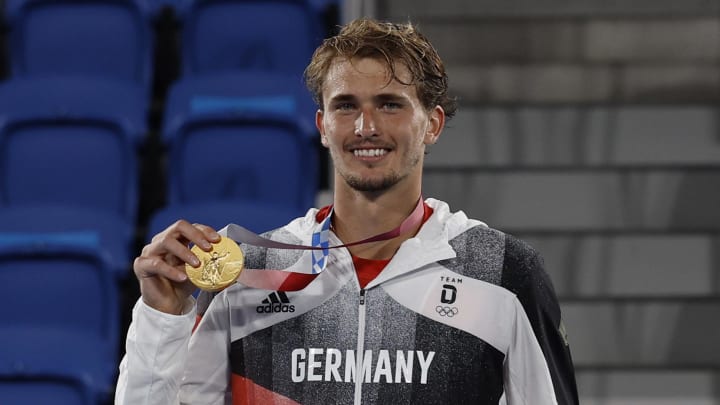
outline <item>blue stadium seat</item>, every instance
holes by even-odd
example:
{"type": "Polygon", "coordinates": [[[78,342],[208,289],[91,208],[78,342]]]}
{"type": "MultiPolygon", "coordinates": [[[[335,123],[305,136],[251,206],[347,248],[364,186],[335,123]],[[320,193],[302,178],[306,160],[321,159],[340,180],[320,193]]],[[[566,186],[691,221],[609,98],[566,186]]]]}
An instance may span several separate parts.
{"type": "Polygon", "coordinates": [[[294,218],[304,215],[304,211],[282,205],[277,205],[260,202],[211,201],[203,203],[170,205],[158,210],[152,217],[148,226],[147,240],[178,220],[185,219],[192,223],[201,223],[212,227],[218,230],[230,223],[234,223],[257,233],[265,232],[279,227],[286,224],[294,218]]]}
{"type": "Polygon", "coordinates": [[[196,77],[184,78],[175,83],[170,90],[167,100],[165,120],[166,124],[175,125],[175,120],[181,120],[188,116],[209,113],[223,112],[227,113],[270,112],[294,116],[302,121],[308,136],[315,138],[317,134],[314,125],[316,107],[300,76],[271,72],[231,72],[196,77]]]}
{"type": "Polygon", "coordinates": [[[14,207],[0,207],[0,243],[15,243],[47,240],[83,243],[99,249],[110,265],[114,275],[118,279],[125,279],[131,274],[129,270],[134,239],[134,224],[117,215],[101,210],[62,205],[42,204],[14,207]]]}
{"type": "Polygon", "coordinates": [[[88,241],[76,240],[60,240],[44,237],[30,241],[14,239],[0,241],[0,282],[3,286],[3,304],[0,308],[0,318],[4,320],[0,327],[0,380],[11,380],[50,375],[74,376],[74,381],[82,381],[87,390],[101,396],[110,393],[115,380],[117,364],[119,316],[117,286],[109,264],[98,246],[88,241]]]}
{"type": "Polygon", "coordinates": [[[152,78],[152,54],[153,42],[148,11],[143,0],[8,0],[6,8],[10,27],[10,37],[9,46],[12,76],[19,77],[76,76],[109,78],[134,83],[148,89],[152,78]]]}
{"type": "Polygon", "coordinates": [[[96,240],[78,238],[61,240],[45,235],[29,239],[0,239],[0,278],[3,289],[3,304],[0,308],[0,317],[3,321],[2,327],[30,327],[35,326],[56,327],[88,334],[106,343],[108,348],[116,349],[118,316],[117,285],[110,264],[96,240]]]}
{"type": "Polygon", "coordinates": [[[30,328],[8,327],[0,327],[0,403],[4,405],[44,404],[63,405],[97,405],[109,403],[116,377],[117,359],[106,357],[107,347],[97,340],[85,334],[77,333],[61,328],[34,327],[30,328]]]}
{"type": "Polygon", "coordinates": [[[182,52],[183,76],[210,74],[241,70],[286,72],[299,77],[310,59],[312,53],[323,37],[323,28],[315,6],[304,0],[205,0],[192,2],[183,16],[182,52]]]}
{"type": "Polygon", "coordinates": [[[136,154],[145,134],[146,100],[140,88],[113,81],[75,78],[57,79],[21,79],[8,81],[0,86],[0,206],[17,206],[36,203],[57,203],[108,210],[134,222],[137,208],[137,173],[136,154]]]}
{"type": "Polygon", "coordinates": [[[172,88],[168,97],[163,134],[163,140],[169,148],[169,200],[171,204],[221,200],[244,200],[263,201],[303,209],[313,205],[318,186],[318,149],[317,134],[312,122],[312,103],[299,78],[281,74],[257,73],[237,73],[182,80],[172,88]]]}

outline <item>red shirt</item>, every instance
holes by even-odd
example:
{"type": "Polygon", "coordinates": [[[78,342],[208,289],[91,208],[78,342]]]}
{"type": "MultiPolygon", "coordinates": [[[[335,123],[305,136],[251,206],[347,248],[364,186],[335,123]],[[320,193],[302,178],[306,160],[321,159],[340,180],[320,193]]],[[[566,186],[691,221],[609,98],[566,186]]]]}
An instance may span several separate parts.
{"type": "MultiPolygon", "coordinates": [[[[352,258],[358,279],[360,287],[365,288],[367,284],[379,275],[391,259],[367,259],[352,255],[352,258]]],[[[316,221],[319,223],[325,219],[330,212],[331,206],[326,206],[321,208],[316,215],[316,221]]],[[[425,203],[423,203],[424,212],[422,222],[424,224],[434,211],[432,208],[425,203]]]]}

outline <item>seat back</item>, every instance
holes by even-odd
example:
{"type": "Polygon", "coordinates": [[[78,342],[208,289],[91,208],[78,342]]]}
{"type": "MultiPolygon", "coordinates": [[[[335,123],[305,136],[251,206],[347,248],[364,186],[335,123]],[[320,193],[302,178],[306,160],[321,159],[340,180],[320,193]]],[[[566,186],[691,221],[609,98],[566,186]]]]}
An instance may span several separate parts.
{"type": "Polygon", "coordinates": [[[117,285],[110,269],[110,265],[95,234],[79,232],[64,232],[43,234],[0,234],[0,282],[3,287],[3,304],[0,308],[0,316],[4,324],[14,327],[35,327],[60,328],[92,336],[107,343],[108,347],[116,347],[119,317],[117,285]]]}
{"type": "Polygon", "coordinates": [[[141,93],[135,88],[129,89],[118,83],[83,79],[33,80],[9,81],[0,87],[0,205],[13,206],[35,203],[60,203],[107,210],[133,220],[136,214],[137,200],[137,178],[136,149],[144,134],[144,103],[141,93]]]}
{"type": "Polygon", "coordinates": [[[151,79],[152,40],[148,17],[142,1],[107,0],[8,0],[7,8],[11,30],[10,37],[10,58],[12,62],[12,74],[17,77],[24,76],[38,77],[75,75],[110,78],[135,83],[148,89],[151,79]]]}
{"type": "Polygon", "coordinates": [[[315,192],[317,188],[316,156],[306,153],[305,139],[297,122],[287,117],[267,115],[201,117],[190,119],[178,129],[171,145],[170,158],[170,199],[173,203],[184,202],[198,202],[216,200],[244,200],[263,201],[295,207],[307,207],[313,204],[315,192]]]}
{"type": "Polygon", "coordinates": [[[16,403],[21,387],[36,387],[38,392],[29,393],[24,403],[88,403],[95,398],[108,398],[115,380],[117,367],[119,310],[117,284],[105,252],[96,234],[88,232],[16,233],[2,232],[0,236],[0,282],[3,286],[3,302],[0,312],[3,322],[0,326],[0,387],[6,388],[0,395],[1,403],[16,403]],[[58,400],[42,401],[45,395],[58,395],[58,400]]]}
{"type": "Polygon", "coordinates": [[[301,210],[280,205],[269,204],[264,202],[240,201],[211,201],[202,203],[170,205],[163,208],[154,213],[149,222],[147,238],[148,242],[155,235],[178,220],[184,219],[192,223],[199,223],[210,226],[218,230],[231,223],[237,224],[257,233],[265,232],[279,227],[304,214],[301,210]]]}
{"type": "Polygon", "coordinates": [[[82,382],[64,375],[58,375],[54,376],[48,375],[36,376],[19,375],[15,376],[0,376],[0,403],[7,405],[43,404],[64,405],[91,405],[95,404],[92,393],[90,393],[82,382]]]}
{"type": "Polygon", "coordinates": [[[221,200],[249,200],[283,204],[303,210],[314,204],[318,181],[318,150],[317,133],[310,123],[312,103],[300,80],[289,75],[247,72],[199,78],[188,78],[178,83],[172,88],[168,98],[163,138],[170,151],[169,186],[169,202],[174,204],[221,200]]]}
{"type": "Polygon", "coordinates": [[[110,212],[82,207],[53,204],[28,204],[16,207],[0,207],[0,241],[7,240],[13,240],[17,242],[23,239],[30,242],[33,238],[51,237],[55,240],[73,240],[77,237],[79,241],[97,241],[97,245],[102,251],[102,255],[109,261],[113,273],[117,279],[125,279],[130,276],[131,251],[134,241],[134,224],[121,217],[110,212]]]}
{"type": "Polygon", "coordinates": [[[13,325],[2,324],[0,328],[0,404],[92,404],[105,403],[109,400],[117,378],[117,361],[116,348],[110,346],[104,341],[91,334],[65,327],[13,325]],[[23,388],[34,391],[22,393],[23,388]]]}
{"type": "MultiPolygon", "coordinates": [[[[57,376],[63,376],[80,382],[87,390],[100,395],[108,395],[116,375],[118,346],[118,324],[120,320],[118,305],[118,287],[97,239],[78,233],[64,233],[49,235],[16,235],[2,234],[0,241],[0,281],[4,287],[3,302],[0,312],[3,322],[0,326],[0,380],[7,380],[57,376]]],[[[49,383],[43,380],[43,384],[67,395],[76,391],[55,382],[49,383]]]]}
{"type": "Polygon", "coordinates": [[[223,113],[227,114],[244,113],[262,113],[267,112],[291,116],[301,121],[306,135],[316,140],[317,132],[314,125],[316,107],[300,76],[275,72],[228,72],[195,77],[186,77],[173,84],[168,94],[165,112],[165,137],[171,127],[179,125],[178,120],[184,120],[190,116],[201,116],[205,114],[223,113]]]}
{"type": "Polygon", "coordinates": [[[206,0],[192,2],[183,20],[183,42],[182,46],[183,74],[189,76],[242,70],[263,71],[274,71],[295,74],[298,78],[309,61],[313,51],[322,38],[322,29],[316,9],[302,0],[206,0]]]}

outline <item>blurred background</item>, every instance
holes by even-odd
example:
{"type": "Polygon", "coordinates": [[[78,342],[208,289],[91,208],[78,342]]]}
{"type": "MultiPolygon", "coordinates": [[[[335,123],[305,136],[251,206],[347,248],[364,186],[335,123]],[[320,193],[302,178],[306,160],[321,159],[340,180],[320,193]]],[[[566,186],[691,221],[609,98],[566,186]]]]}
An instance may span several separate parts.
{"type": "Polygon", "coordinates": [[[262,233],[331,200],[330,169],[313,124],[315,108],[300,77],[315,47],[344,21],[363,16],[417,24],[443,57],[460,110],[426,158],[424,194],[447,200],[453,208],[528,241],[542,253],[559,297],[576,367],[582,405],[720,405],[720,69],[720,0],[532,0],[4,0],[0,4],[0,282],[4,286],[0,314],[0,404],[110,404],[131,308],[139,294],[130,263],[150,237],[181,217],[220,228],[231,221],[262,233]]]}

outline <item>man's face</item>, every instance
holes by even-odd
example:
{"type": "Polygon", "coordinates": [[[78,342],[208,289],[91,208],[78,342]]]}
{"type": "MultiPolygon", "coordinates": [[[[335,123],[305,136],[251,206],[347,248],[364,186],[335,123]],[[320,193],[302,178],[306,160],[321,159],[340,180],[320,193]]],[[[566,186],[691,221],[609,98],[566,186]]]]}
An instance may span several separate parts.
{"type": "MultiPolygon", "coordinates": [[[[336,172],[348,186],[360,191],[383,191],[403,181],[421,181],[422,165],[426,145],[435,143],[444,124],[444,111],[438,106],[428,112],[420,102],[414,85],[405,85],[396,80],[389,81],[390,73],[382,62],[372,58],[356,58],[351,61],[343,58],[336,58],[329,68],[323,90],[323,110],[317,113],[316,124],[321,134],[323,145],[329,149],[336,172]]],[[[402,82],[410,83],[411,76],[404,64],[397,64],[396,73],[402,82]]]]}

